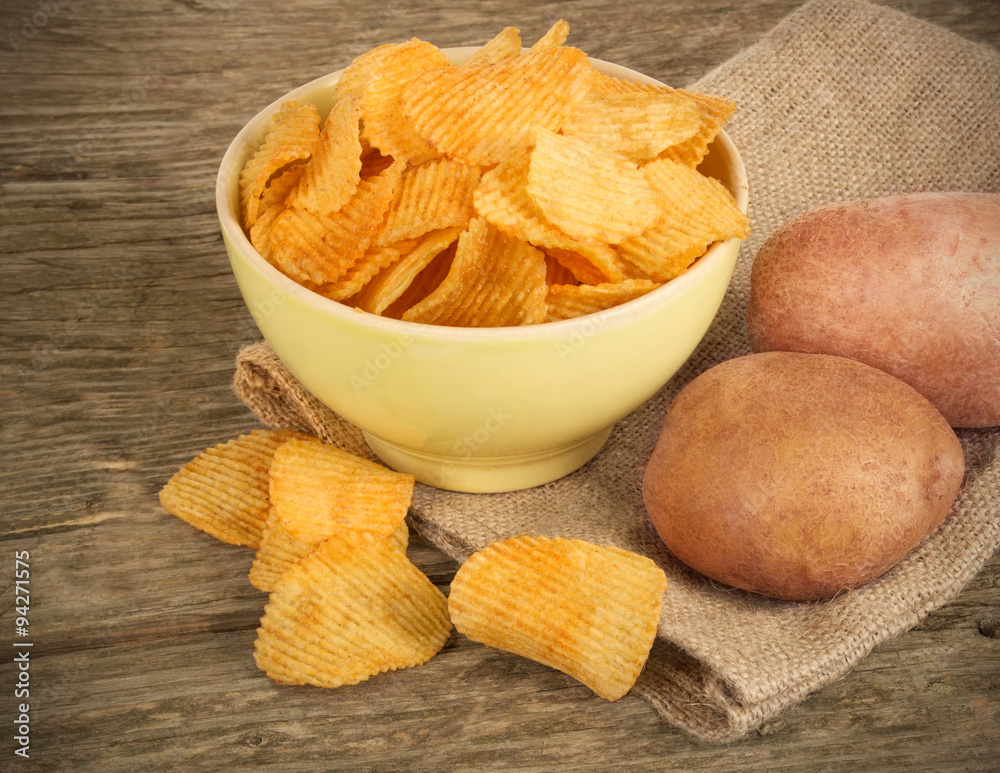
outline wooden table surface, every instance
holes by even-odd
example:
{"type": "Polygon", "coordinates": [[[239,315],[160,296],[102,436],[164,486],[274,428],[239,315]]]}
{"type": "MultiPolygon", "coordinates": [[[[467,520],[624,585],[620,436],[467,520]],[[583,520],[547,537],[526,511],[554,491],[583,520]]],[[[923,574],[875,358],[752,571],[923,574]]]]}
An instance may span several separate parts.
{"type": "MultiPolygon", "coordinates": [[[[296,85],[341,67],[368,48],[417,36],[441,46],[478,45],[509,24],[531,41],[562,16],[571,23],[571,42],[598,58],[614,61],[682,87],[770,31],[800,0],[624,0],[526,4],[504,0],[447,4],[418,0],[265,3],[254,0],[4,0],[0,13],[0,252],[3,396],[0,541],[0,714],[0,769],[135,771],[340,770],[361,771],[610,770],[909,770],[960,771],[1000,769],[1000,640],[997,636],[1000,562],[996,556],[960,596],[909,633],[878,648],[844,679],[819,691],[744,740],[722,745],[702,743],[664,722],[637,696],[610,704],[558,672],[469,642],[456,634],[431,663],[335,690],[274,685],[252,663],[252,645],[265,598],[246,579],[253,551],[222,544],[163,512],[156,499],[161,484],[196,452],[260,425],[230,391],[235,353],[258,335],[229,270],[214,210],[215,173],[228,142],[254,113],[296,85]],[[28,637],[17,635],[17,556],[27,552],[28,637]],[[13,754],[27,723],[30,759],[13,754]]],[[[889,5],[1000,48],[1000,17],[992,0],[892,0],[889,5]]],[[[445,591],[457,565],[416,538],[409,555],[445,591]]]]}

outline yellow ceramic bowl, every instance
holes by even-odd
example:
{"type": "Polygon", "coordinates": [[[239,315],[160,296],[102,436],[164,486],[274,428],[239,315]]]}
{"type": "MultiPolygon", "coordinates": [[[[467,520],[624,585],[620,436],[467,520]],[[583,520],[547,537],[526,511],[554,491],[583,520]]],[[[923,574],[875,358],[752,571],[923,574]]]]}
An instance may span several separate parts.
{"type": "MultiPolygon", "coordinates": [[[[238,134],[224,157],[217,181],[217,209],[230,261],[242,295],[261,332],[287,367],[319,400],[359,427],[376,455],[389,467],[414,474],[419,481],[442,488],[468,492],[498,492],[540,485],[578,469],[602,448],[614,423],[635,409],[661,388],[692,354],[716,315],[734,270],[740,241],[732,239],[714,246],[686,273],[645,296],[615,308],[575,319],[524,327],[470,329],[424,325],[369,315],[313,293],[278,272],[255,251],[239,224],[238,171],[260,141],[269,118],[286,98],[313,102],[324,117],[330,109],[337,72],[303,85],[263,110],[238,134]]],[[[723,132],[715,141],[701,169],[725,183],[745,213],[748,193],[745,172],[736,148],[723,132]]],[[[656,84],[652,79],[617,65],[591,60],[599,70],[627,79],[656,84]]],[[[476,48],[445,49],[452,61],[464,61],[476,48]]]]}

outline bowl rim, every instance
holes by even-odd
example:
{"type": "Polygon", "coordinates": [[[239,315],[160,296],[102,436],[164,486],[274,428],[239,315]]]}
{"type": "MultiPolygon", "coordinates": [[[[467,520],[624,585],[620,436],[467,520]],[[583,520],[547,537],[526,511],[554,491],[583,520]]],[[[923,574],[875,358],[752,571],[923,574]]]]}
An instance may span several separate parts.
{"type": "MultiPolygon", "coordinates": [[[[318,294],[291,279],[263,258],[251,243],[238,218],[238,185],[233,185],[248,156],[249,143],[285,100],[299,98],[324,87],[333,88],[346,67],[301,84],[269,104],[248,121],[232,140],[223,156],[216,178],[216,208],[223,234],[248,262],[272,284],[319,312],[331,314],[349,323],[368,325],[387,334],[447,340],[503,341],[529,339],[561,339],[588,326],[598,330],[622,326],[683,293],[711,270],[715,263],[724,260],[732,242],[743,241],[734,237],[714,244],[683,273],[644,295],[611,308],[572,318],[528,325],[487,327],[457,327],[400,320],[369,313],[318,294]]],[[[733,161],[733,195],[740,210],[746,215],[748,203],[748,186],[745,168],[738,150],[726,132],[720,129],[712,144],[718,144],[733,161]]],[[[600,71],[630,80],[657,85],[667,85],[651,77],[617,64],[588,56],[589,61],[600,71]]],[[[452,63],[460,63],[481,47],[476,46],[440,48],[452,63]]]]}

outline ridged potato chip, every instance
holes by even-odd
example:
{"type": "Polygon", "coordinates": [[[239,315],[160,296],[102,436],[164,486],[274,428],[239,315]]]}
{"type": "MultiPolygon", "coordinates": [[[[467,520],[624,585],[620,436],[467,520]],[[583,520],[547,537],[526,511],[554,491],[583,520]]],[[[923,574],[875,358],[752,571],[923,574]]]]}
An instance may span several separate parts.
{"type": "Polygon", "coordinates": [[[439,230],[431,234],[427,234],[396,261],[383,270],[363,287],[354,299],[354,306],[374,314],[381,314],[406,292],[418,275],[443,251],[458,239],[462,229],[456,227],[439,230]]]}
{"type": "Polygon", "coordinates": [[[548,308],[545,322],[572,318],[612,308],[639,297],[657,288],[659,284],[647,279],[627,279],[617,283],[606,283],[595,285],[552,285],[546,297],[548,308]]]}
{"type": "Polygon", "coordinates": [[[404,520],[411,500],[414,486],[414,476],[396,472],[328,445],[292,440],[279,447],[275,452],[270,470],[270,502],[285,530],[296,539],[308,542],[318,542],[342,530],[368,531],[384,535],[391,535],[404,520]]]}
{"type": "MultiPolygon", "coordinates": [[[[285,530],[276,511],[272,509],[264,524],[259,546],[249,573],[249,580],[254,587],[264,592],[270,593],[284,573],[314,551],[321,543],[296,539],[285,530]]],[[[408,546],[409,530],[404,521],[388,539],[400,549],[405,552],[408,546]]]]}
{"type": "Polygon", "coordinates": [[[532,129],[540,125],[555,131],[587,93],[589,62],[584,52],[572,47],[548,46],[501,63],[444,68],[415,76],[402,91],[402,109],[419,134],[445,155],[472,165],[494,165],[530,146],[532,129]]]}
{"type": "Polygon", "coordinates": [[[418,134],[400,107],[401,95],[411,81],[424,73],[431,76],[445,68],[450,68],[449,59],[435,46],[415,38],[385,50],[372,63],[372,70],[364,88],[361,104],[364,137],[384,154],[398,160],[405,160],[417,164],[441,155],[427,140],[425,135],[418,134]]]}
{"type": "Polygon", "coordinates": [[[563,124],[562,133],[604,148],[637,162],[655,158],[669,147],[691,139],[702,127],[702,114],[696,101],[675,91],[644,90],[609,94],[592,91],[563,124]]]}
{"type": "Polygon", "coordinates": [[[615,701],[630,691],[646,661],[655,637],[667,580],[662,570],[646,557],[614,547],[603,547],[583,540],[524,536],[493,544],[475,553],[461,566],[452,581],[448,605],[455,628],[471,640],[537,661],[570,675],[609,701],[615,701]]]}
{"type": "Polygon", "coordinates": [[[455,240],[433,258],[411,281],[405,291],[388,306],[381,314],[386,317],[396,319],[402,319],[402,315],[413,306],[424,299],[439,287],[449,272],[456,253],[457,241],[457,235],[455,240]]]}
{"type": "Polygon", "coordinates": [[[484,45],[461,65],[468,66],[479,64],[496,64],[516,58],[521,54],[522,44],[519,29],[512,27],[508,27],[484,45]]]}
{"type": "Polygon", "coordinates": [[[559,20],[532,46],[531,50],[535,51],[543,48],[561,46],[565,43],[569,32],[569,24],[564,20],[559,20]]]}
{"type": "Polygon", "coordinates": [[[313,104],[300,104],[294,100],[285,101],[270,120],[263,141],[242,169],[239,178],[240,202],[244,225],[249,230],[257,220],[261,196],[271,177],[285,166],[306,160],[311,156],[319,142],[319,113],[313,104]]]}
{"type": "Polygon", "coordinates": [[[383,58],[400,45],[395,42],[378,46],[355,57],[349,65],[340,75],[334,87],[335,100],[347,98],[362,98],[367,84],[378,71],[383,58]]]}
{"type": "Polygon", "coordinates": [[[475,213],[472,194],[480,179],[479,169],[450,159],[441,158],[410,167],[404,172],[399,193],[377,238],[377,244],[389,245],[402,240],[419,237],[432,231],[460,226],[464,228],[475,213]]]}
{"type": "Polygon", "coordinates": [[[646,93],[678,96],[688,100],[696,106],[700,117],[698,129],[692,136],[662,150],[662,156],[694,168],[703,160],[709,145],[735,110],[736,106],[732,100],[717,96],[695,93],[662,85],[648,84],[625,80],[594,70],[589,95],[594,98],[646,93]]]}
{"type": "Polygon", "coordinates": [[[288,206],[276,218],[267,233],[271,259],[286,275],[307,286],[320,286],[338,281],[364,254],[374,238],[397,191],[404,164],[396,161],[389,169],[373,178],[361,181],[355,194],[342,209],[330,214],[320,214],[288,206]]]}
{"type": "Polygon", "coordinates": [[[319,141],[310,159],[305,163],[303,172],[296,186],[287,199],[287,205],[318,214],[328,214],[338,211],[349,201],[356,191],[360,180],[361,165],[361,145],[359,137],[360,110],[357,99],[344,99],[335,104],[324,124],[319,141]]]}
{"type": "Polygon", "coordinates": [[[383,270],[399,261],[413,245],[404,248],[404,242],[385,247],[373,246],[352,266],[335,281],[315,287],[315,292],[333,300],[346,301],[359,293],[377,275],[383,270]]]}
{"type": "Polygon", "coordinates": [[[295,432],[282,430],[256,430],[227,442],[204,450],[174,474],[159,492],[159,501],[166,511],[224,542],[258,548],[269,509],[269,472],[275,452],[283,444],[294,439],[310,443],[310,437],[295,432]]]}
{"type": "Polygon", "coordinates": [[[361,533],[332,536],[281,576],[272,590],[258,629],[254,653],[255,663],[270,679],[282,684],[309,684],[328,688],[358,683],[386,671],[423,664],[435,656],[447,641],[451,628],[445,597],[391,540],[361,533]]]}
{"type": "Polygon", "coordinates": [[[656,281],[665,282],[679,275],[714,242],[732,237],[745,238],[750,230],[746,215],[739,210],[731,193],[715,179],[704,176],[685,164],[666,159],[659,159],[644,166],[643,171],[667,204],[656,223],[641,235],[628,239],[619,245],[620,254],[656,281]]]}
{"type": "Polygon", "coordinates": [[[634,162],[577,138],[558,135],[542,127],[536,127],[535,144],[530,154],[526,192],[535,202],[545,219],[573,238],[582,241],[599,241],[613,244],[641,233],[657,219],[663,207],[662,199],[647,178],[634,162]]]}
{"type": "Polygon", "coordinates": [[[295,187],[305,168],[305,164],[296,164],[287,168],[271,179],[260,198],[257,220],[249,231],[249,238],[254,247],[265,259],[274,264],[269,236],[270,229],[274,221],[284,210],[286,201],[291,192],[295,187]]]}
{"type": "Polygon", "coordinates": [[[694,93],[678,90],[678,92],[694,100],[701,108],[701,125],[697,133],[688,139],[664,150],[661,157],[696,168],[707,154],[709,146],[736,109],[736,104],[731,100],[722,97],[694,93]]]}
{"type": "Polygon", "coordinates": [[[603,281],[618,281],[625,277],[623,262],[612,245],[574,239],[546,220],[534,200],[527,192],[527,185],[530,157],[526,155],[515,155],[484,174],[473,196],[477,213],[500,229],[542,248],[573,252],[589,260],[597,272],[596,276],[603,281]]]}
{"type": "Polygon", "coordinates": [[[474,218],[459,238],[455,256],[448,274],[437,289],[402,315],[403,320],[443,325],[492,327],[538,323],[543,320],[546,312],[546,266],[544,253],[526,242],[503,233],[481,218],[474,218]]]}
{"type": "Polygon", "coordinates": [[[320,134],[314,108],[288,101],[274,117],[268,135],[241,175],[245,228],[252,244],[269,263],[309,290],[358,309],[391,318],[437,325],[501,326],[552,321],[604,309],[679,275],[717,240],[746,235],[749,224],[720,184],[695,171],[736,106],[728,99],[613,77],[594,68],[584,52],[565,44],[570,26],[562,19],[525,51],[517,28],[505,28],[460,65],[452,65],[440,48],[419,39],[379,46],[355,58],[336,82],[332,109],[320,134]],[[481,225],[470,225],[481,217],[504,236],[472,261],[472,244],[485,245],[481,225]],[[312,145],[295,141],[297,121],[304,126],[312,109],[312,145]],[[556,286],[551,310],[540,290],[556,286]],[[515,275],[531,283],[517,291],[509,283],[515,275]],[[467,231],[459,261],[456,230],[467,231]],[[545,282],[538,284],[539,265],[545,266],[545,282]],[[579,284],[596,290],[566,291],[579,284]],[[687,177],[672,166],[688,167],[687,177]]]}

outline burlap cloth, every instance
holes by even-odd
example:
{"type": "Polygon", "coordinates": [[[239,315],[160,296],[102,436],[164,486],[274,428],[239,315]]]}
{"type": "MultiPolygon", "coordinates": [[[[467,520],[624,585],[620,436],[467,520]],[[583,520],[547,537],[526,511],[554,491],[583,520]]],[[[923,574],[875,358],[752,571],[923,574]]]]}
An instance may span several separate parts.
{"type": "MultiPolygon", "coordinates": [[[[648,523],[641,500],[641,475],[669,402],[692,377],[719,362],[748,352],[744,331],[744,311],[753,256],[772,230],[799,212],[827,202],[925,190],[1000,191],[1000,54],[939,28],[885,8],[851,0],[815,0],[796,11],[765,37],[688,88],[732,97],[740,106],[727,131],[740,149],[748,171],[753,232],[743,248],[731,289],[708,335],[684,368],[650,401],[620,422],[602,452],[580,471],[548,485],[509,494],[467,495],[418,485],[410,518],[423,536],[459,562],[491,542],[522,533],[578,537],[635,550],[655,558],[670,578],[656,643],[635,690],[667,720],[706,740],[733,740],[847,672],[876,645],[903,632],[956,595],[1000,545],[1000,428],[959,432],[969,468],[959,502],[943,525],[896,568],[863,588],[820,603],[783,603],[714,585],[679,564],[664,549],[648,523]]],[[[245,348],[237,358],[236,392],[267,426],[302,429],[357,453],[371,456],[360,434],[303,390],[264,342],[245,348]]]]}

